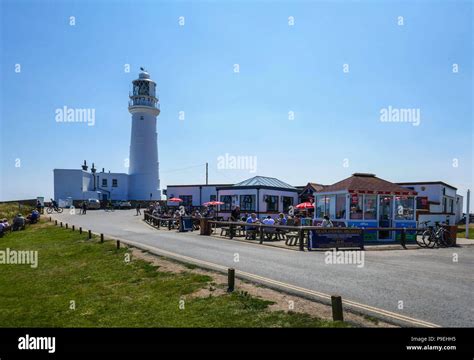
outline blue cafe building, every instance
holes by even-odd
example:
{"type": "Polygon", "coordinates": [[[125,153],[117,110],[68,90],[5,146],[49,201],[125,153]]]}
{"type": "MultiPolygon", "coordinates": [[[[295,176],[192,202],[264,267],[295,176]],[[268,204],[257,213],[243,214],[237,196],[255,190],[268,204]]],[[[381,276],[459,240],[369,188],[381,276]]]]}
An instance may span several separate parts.
{"type": "MultiPolygon", "coordinates": [[[[372,228],[416,228],[416,200],[417,192],[394,183],[378,178],[375,174],[361,173],[355,173],[350,177],[331,185],[326,186],[314,193],[315,205],[313,224],[318,225],[326,214],[336,226],[347,227],[372,228]]],[[[364,231],[364,242],[382,243],[399,242],[401,232],[388,230],[372,231],[364,231]]],[[[407,241],[414,241],[416,236],[414,232],[407,232],[407,241]]]]}

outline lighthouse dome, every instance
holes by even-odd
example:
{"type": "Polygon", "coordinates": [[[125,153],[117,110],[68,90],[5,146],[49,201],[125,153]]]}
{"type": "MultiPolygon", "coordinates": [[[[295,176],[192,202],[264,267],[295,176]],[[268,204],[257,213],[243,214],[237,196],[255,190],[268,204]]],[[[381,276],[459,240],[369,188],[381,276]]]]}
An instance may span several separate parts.
{"type": "Polygon", "coordinates": [[[139,73],[139,79],[150,79],[150,76],[148,72],[144,71],[143,71],[139,73]]]}

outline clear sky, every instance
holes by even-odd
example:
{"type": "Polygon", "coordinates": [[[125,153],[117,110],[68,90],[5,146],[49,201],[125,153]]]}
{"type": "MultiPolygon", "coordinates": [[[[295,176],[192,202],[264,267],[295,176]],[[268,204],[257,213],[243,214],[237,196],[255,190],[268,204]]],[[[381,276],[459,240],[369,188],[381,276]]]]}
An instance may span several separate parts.
{"type": "Polygon", "coordinates": [[[128,157],[131,123],[127,107],[130,84],[144,65],[158,85],[161,107],[158,125],[160,172],[162,188],[169,184],[203,183],[205,179],[204,163],[209,162],[210,183],[234,183],[256,175],[276,177],[293,185],[303,185],[309,182],[331,184],[357,172],[370,172],[390,181],[444,181],[457,187],[462,195],[473,186],[473,4],[467,1],[334,1],[189,1],[41,1],[2,0],[1,5],[1,168],[0,200],[53,196],[53,168],[79,168],[84,159],[113,172],[126,172],[125,161],[128,157]],[[95,109],[95,124],[55,122],[55,110],[62,107],[95,109]],[[420,124],[381,121],[381,110],[390,106],[396,109],[419,109],[420,124]],[[257,171],[252,173],[247,169],[219,169],[217,158],[224,155],[257,157],[257,171]]]}

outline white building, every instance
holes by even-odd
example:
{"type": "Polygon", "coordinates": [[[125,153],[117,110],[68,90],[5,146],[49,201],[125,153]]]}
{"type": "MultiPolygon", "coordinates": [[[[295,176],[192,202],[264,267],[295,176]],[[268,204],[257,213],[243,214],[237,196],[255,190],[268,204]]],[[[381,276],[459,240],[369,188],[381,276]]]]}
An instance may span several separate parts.
{"type": "Polygon", "coordinates": [[[430,221],[432,226],[435,221],[444,222],[449,222],[451,224],[455,224],[462,218],[463,212],[463,197],[457,194],[457,188],[454,187],[441,181],[435,181],[431,182],[409,182],[397,183],[401,186],[418,192],[417,201],[418,222],[430,221]]]}
{"type": "MultiPolygon", "coordinates": [[[[217,187],[226,186],[232,186],[232,184],[198,184],[196,185],[168,185],[166,191],[167,199],[175,198],[179,198],[183,200],[179,205],[197,207],[201,206],[205,203],[211,201],[217,201],[217,187]]],[[[170,206],[177,205],[177,203],[169,202],[168,200],[167,205],[170,206]]]]}
{"type": "Polygon", "coordinates": [[[289,207],[297,205],[298,197],[298,189],[278,179],[269,177],[256,176],[234,185],[217,187],[217,196],[220,201],[226,203],[219,206],[219,216],[226,218],[230,217],[230,214],[234,206],[239,206],[242,213],[256,213],[260,219],[269,215],[275,218],[280,212],[288,212],[289,207]]]}
{"type": "Polygon", "coordinates": [[[133,89],[129,96],[129,111],[132,115],[129,167],[129,174],[123,173],[114,173],[102,171],[98,173],[93,164],[90,173],[85,160],[82,169],[54,169],[54,199],[59,202],[61,200],[70,200],[74,201],[91,199],[106,200],[161,200],[159,177],[159,169],[157,143],[156,119],[160,112],[159,101],[156,94],[156,83],[150,79],[150,75],[144,70],[139,74],[139,78],[133,81],[133,89]]]}

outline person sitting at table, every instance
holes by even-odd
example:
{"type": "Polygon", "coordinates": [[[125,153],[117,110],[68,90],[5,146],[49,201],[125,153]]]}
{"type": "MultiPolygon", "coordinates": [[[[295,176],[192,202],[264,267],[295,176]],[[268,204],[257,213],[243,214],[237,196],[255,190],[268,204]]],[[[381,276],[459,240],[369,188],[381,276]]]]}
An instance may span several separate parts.
{"type": "Polygon", "coordinates": [[[294,216],[294,226],[300,226],[301,224],[301,216],[298,214],[294,216]]]}
{"type": "Polygon", "coordinates": [[[278,219],[277,217],[277,221],[276,221],[278,225],[286,225],[287,223],[287,219],[283,213],[280,213],[278,219]]]}
{"type": "Polygon", "coordinates": [[[321,227],[334,227],[334,226],[331,220],[330,220],[329,216],[325,215],[323,218],[323,220],[321,224],[321,227]]]}
{"type": "MultiPolygon", "coordinates": [[[[260,222],[255,213],[251,213],[251,215],[247,218],[246,223],[251,224],[259,223],[260,222]]],[[[256,239],[256,227],[252,226],[246,226],[246,231],[250,231],[251,233],[251,237],[252,239],[256,239]]]]}
{"type": "Polygon", "coordinates": [[[263,224],[268,225],[273,225],[275,224],[275,220],[269,215],[263,220],[263,224]]]}
{"type": "Polygon", "coordinates": [[[26,220],[20,212],[13,220],[12,229],[12,231],[16,231],[21,230],[25,228],[26,220]]]}

